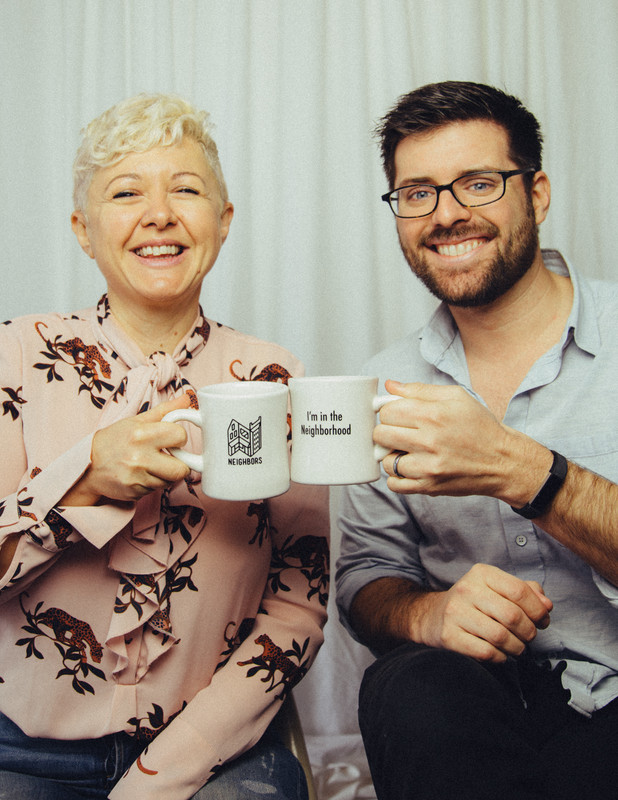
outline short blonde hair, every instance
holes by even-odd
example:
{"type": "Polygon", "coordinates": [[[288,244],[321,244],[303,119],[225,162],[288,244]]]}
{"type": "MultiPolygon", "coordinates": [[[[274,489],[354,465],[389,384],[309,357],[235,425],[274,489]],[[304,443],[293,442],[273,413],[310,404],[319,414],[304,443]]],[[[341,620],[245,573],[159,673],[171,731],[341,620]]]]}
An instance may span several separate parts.
{"type": "Polygon", "coordinates": [[[144,152],[155,147],[177,144],[185,137],[192,138],[200,144],[219,185],[222,201],[227,202],[228,194],[219,159],[217,147],[211,135],[212,126],[208,112],[198,110],[181,97],[169,94],[148,94],[142,93],[117,103],[92,121],[82,132],[82,142],[78,149],[73,167],[74,190],[73,197],[75,210],[86,212],[87,195],[93,176],[98,169],[112,165],[131,153],[144,152]]]}

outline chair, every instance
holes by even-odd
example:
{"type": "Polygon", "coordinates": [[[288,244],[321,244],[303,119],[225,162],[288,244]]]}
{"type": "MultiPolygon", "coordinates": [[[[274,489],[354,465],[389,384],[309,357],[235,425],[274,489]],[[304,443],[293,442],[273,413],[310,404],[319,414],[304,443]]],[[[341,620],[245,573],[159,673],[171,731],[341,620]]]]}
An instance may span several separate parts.
{"type": "Polygon", "coordinates": [[[306,777],[308,789],[309,800],[318,800],[301,723],[296,704],[291,692],[286,698],[271,725],[276,730],[285,746],[291,751],[301,764],[306,777]]]}

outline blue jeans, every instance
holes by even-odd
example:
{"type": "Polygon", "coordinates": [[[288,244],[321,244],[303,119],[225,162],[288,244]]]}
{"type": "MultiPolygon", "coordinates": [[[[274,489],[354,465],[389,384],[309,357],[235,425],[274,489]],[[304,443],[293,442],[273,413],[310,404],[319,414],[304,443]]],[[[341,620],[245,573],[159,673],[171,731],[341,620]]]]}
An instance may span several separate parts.
{"type": "MultiPolygon", "coordinates": [[[[63,741],[28,737],[4,715],[0,714],[0,800],[105,800],[113,787],[146,745],[121,732],[94,740],[63,741]]],[[[193,796],[193,800],[307,800],[307,788],[304,773],[298,759],[268,730],[261,741],[245,754],[225,765],[216,776],[193,796]]]]}

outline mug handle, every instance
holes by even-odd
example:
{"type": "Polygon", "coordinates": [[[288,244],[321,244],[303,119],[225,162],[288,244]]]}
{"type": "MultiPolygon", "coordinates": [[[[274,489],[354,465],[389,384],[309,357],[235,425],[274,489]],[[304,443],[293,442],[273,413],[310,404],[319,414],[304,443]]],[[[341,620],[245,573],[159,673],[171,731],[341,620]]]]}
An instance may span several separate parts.
{"type": "MultiPolygon", "coordinates": [[[[184,421],[189,422],[201,428],[201,417],[200,412],[194,409],[177,409],[166,414],[161,421],[166,422],[175,422],[184,421]]],[[[202,455],[190,453],[180,448],[169,448],[169,453],[177,458],[188,466],[194,471],[202,473],[204,470],[204,464],[202,455]]]]}
{"type": "MultiPolygon", "coordinates": [[[[390,395],[375,396],[373,400],[373,410],[377,413],[386,403],[400,399],[398,396],[390,395]]],[[[374,456],[377,461],[382,461],[385,457],[393,452],[395,452],[378,444],[374,444],[373,448],[374,456]]]]}

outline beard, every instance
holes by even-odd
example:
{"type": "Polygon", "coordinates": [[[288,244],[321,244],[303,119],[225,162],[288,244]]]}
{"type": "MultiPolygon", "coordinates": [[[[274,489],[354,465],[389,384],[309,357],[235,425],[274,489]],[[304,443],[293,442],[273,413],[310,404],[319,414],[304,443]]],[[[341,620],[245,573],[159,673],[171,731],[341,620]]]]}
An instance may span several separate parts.
{"type": "MultiPolygon", "coordinates": [[[[418,251],[413,251],[404,245],[399,236],[401,249],[411,269],[433,295],[450,306],[463,307],[477,307],[490,304],[511,289],[530,269],[539,247],[538,231],[531,203],[529,203],[525,218],[513,231],[504,245],[480,275],[463,270],[455,276],[442,276],[439,271],[431,268],[422,252],[427,237],[420,241],[418,251]]],[[[446,243],[454,237],[496,237],[500,230],[491,223],[486,222],[482,225],[463,225],[430,233],[433,242],[443,239],[446,243]]]]}

